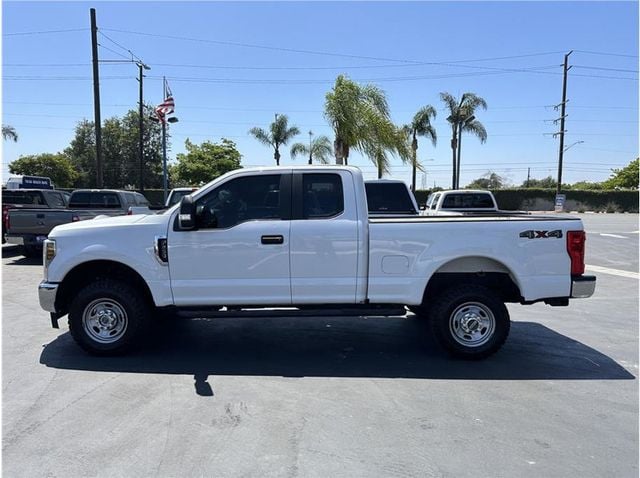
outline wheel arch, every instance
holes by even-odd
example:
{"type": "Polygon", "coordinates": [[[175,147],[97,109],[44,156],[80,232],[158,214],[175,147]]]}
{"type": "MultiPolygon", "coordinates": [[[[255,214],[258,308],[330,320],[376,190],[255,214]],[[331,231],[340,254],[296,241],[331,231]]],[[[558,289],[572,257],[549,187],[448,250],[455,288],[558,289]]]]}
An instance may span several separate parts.
{"type": "Polygon", "coordinates": [[[56,299],[56,309],[63,314],[68,313],[71,301],[73,300],[74,294],[84,286],[97,280],[110,278],[121,281],[132,285],[142,292],[144,300],[151,306],[155,306],[152,294],[147,284],[140,274],[129,266],[117,261],[111,260],[93,260],[77,265],[66,274],[59,287],[56,299]]]}
{"type": "Polygon", "coordinates": [[[484,256],[467,256],[454,259],[443,264],[436,270],[427,283],[423,297],[423,304],[428,304],[429,300],[451,287],[465,283],[483,286],[495,292],[505,302],[520,302],[524,300],[520,285],[511,268],[496,259],[484,256]]]}

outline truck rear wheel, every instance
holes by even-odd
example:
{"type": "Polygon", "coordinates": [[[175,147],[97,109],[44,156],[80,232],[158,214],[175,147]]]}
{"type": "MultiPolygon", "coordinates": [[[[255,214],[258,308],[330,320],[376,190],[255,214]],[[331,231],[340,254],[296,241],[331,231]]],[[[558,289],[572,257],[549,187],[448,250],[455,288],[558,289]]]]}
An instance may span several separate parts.
{"type": "Polygon", "coordinates": [[[69,329],[75,341],[86,351],[95,355],[117,355],[130,351],[141,339],[149,314],[149,308],[142,296],[130,285],[120,281],[109,279],[102,279],[88,285],[78,293],[71,304],[69,311],[69,329]]]}
{"type": "Polygon", "coordinates": [[[481,286],[468,285],[454,287],[444,292],[441,297],[435,300],[430,311],[430,315],[433,331],[440,344],[455,357],[467,359],[484,359],[499,350],[506,340],[510,329],[510,321],[509,314],[502,300],[491,290],[481,286]]]}

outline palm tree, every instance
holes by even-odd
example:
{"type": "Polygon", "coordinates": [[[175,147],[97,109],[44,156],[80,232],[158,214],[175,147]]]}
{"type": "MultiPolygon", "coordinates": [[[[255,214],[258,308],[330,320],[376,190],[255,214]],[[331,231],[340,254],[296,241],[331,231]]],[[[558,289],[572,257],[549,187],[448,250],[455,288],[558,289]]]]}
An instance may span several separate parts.
{"type": "Polygon", "coordinates": [[[2,134],[3,140],[11,139],[16,143],[18,139],[18,135],[14,127],[13,127],[9,125],[4,125],[3,123],[2,128],[2,134]]]}
{"type": "Polygon", "coordinates": [[[282,145],[286,145],[292,138],[300,133],[299,129],[294,126],[288,127],[288,117],[284,115],[275,114],[275,121],[271,123],[269,132],[268,132],[261,128],[257,127],[252,128],[249,132],[249,134],[253,135],[257,140],[266,145],[274,148],[274,158],[278,167],[280,164],[280,156],[279,147],[282,145]]]}
{"type": "Polygon", "coordinates": [[[413,118],[411,123],[402,127],[410,143],[411,151],[412,179],[412,191],[416,191],[416,170],[422,168],[418,162],[417,157],[418,141],[417,136],[423,136],[430,139],[433,146],[435,147],[437,142],[437,137],[435,129],[431,123],[431,118],[435,119],[437,113],[433,106],[428,105],[419,109],[413,118]]]}
{"type": "Polygon", "coordinates": [[[390,119],[388,104],[384,92],[374,84],[360,85],[339,74],[332,90],[326,94],[325,109],[325,117],[331,125],[335,133],[334,150],[337,164],[347,164],[351,148],[370,157],[377,164],[378,158],[382,158],[381,151],[392,151],[402,155],[402,148],[397,129],[390,119]]]}
{"type": "Polygon", "coordinates": [[[451,144],[453,159],[452,188],[458,188],[460,176],[461,138],[462,132],[468,132],[472,133],[478,137],[483,144],[486,141],[487,135],[485,128],[475,117],[475,110],[479,107],[486,110],[487,106],[486,101],[482,98],[473,93],[468,92],[463,94],[459,101],[452,95],[443,91],[440,95],[442,100],[445,104],[450,114],[447,120],[451,125],[452,129],[452,137],[451,144]]]}
{"type": "Polygon", "coordinates": [[[312,139],[313,132],[309,130],[310,141],[309,145],[302,143],[296,143],[292,145],[290,153],[292,159],[299,155],[308,155],[309,159],[307,164],[312,165],[314,157],[323,164],[329,164],[329,158],[333,151],[331,142],[327,136],[322,135],[312,139]]]}

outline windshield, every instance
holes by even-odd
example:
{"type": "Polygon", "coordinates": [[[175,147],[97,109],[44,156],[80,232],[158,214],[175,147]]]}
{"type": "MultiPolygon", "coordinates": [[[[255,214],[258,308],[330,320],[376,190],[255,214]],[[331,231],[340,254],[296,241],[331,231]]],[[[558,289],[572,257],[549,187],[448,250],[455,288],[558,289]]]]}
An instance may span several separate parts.
{"type": "Polygon", "coordinates": [[[176,204],[185,196],[191,194],[192,190],[182,190],[178,191],[173,191],[169,199],[169,204],[166,206],[171,207],[176,204]]]}

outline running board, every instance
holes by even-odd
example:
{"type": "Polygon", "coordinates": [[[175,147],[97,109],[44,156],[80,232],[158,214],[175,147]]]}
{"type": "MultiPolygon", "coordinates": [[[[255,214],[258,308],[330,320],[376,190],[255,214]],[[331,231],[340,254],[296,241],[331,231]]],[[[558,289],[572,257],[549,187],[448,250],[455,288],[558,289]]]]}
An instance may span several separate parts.
{"type": "Polygon", "coordinates": [[[402,306],[373,307],[370,305],[366,306],[337,307],[333,308],[325,307],[296,309],[298,308],[285,308],[281,309],[265,308],[260,309],[240,308],[231,307],[219,310],[205,309],[186,309],[180,308],[175,310],[176,315],[183,318],[207,318],[244,317],[248,318],[265,317],[312,317],[316,316],[320,317],[363,316],[373,317],[378,316],[402,316],[406,315],[406,309],[402,306]]]}

